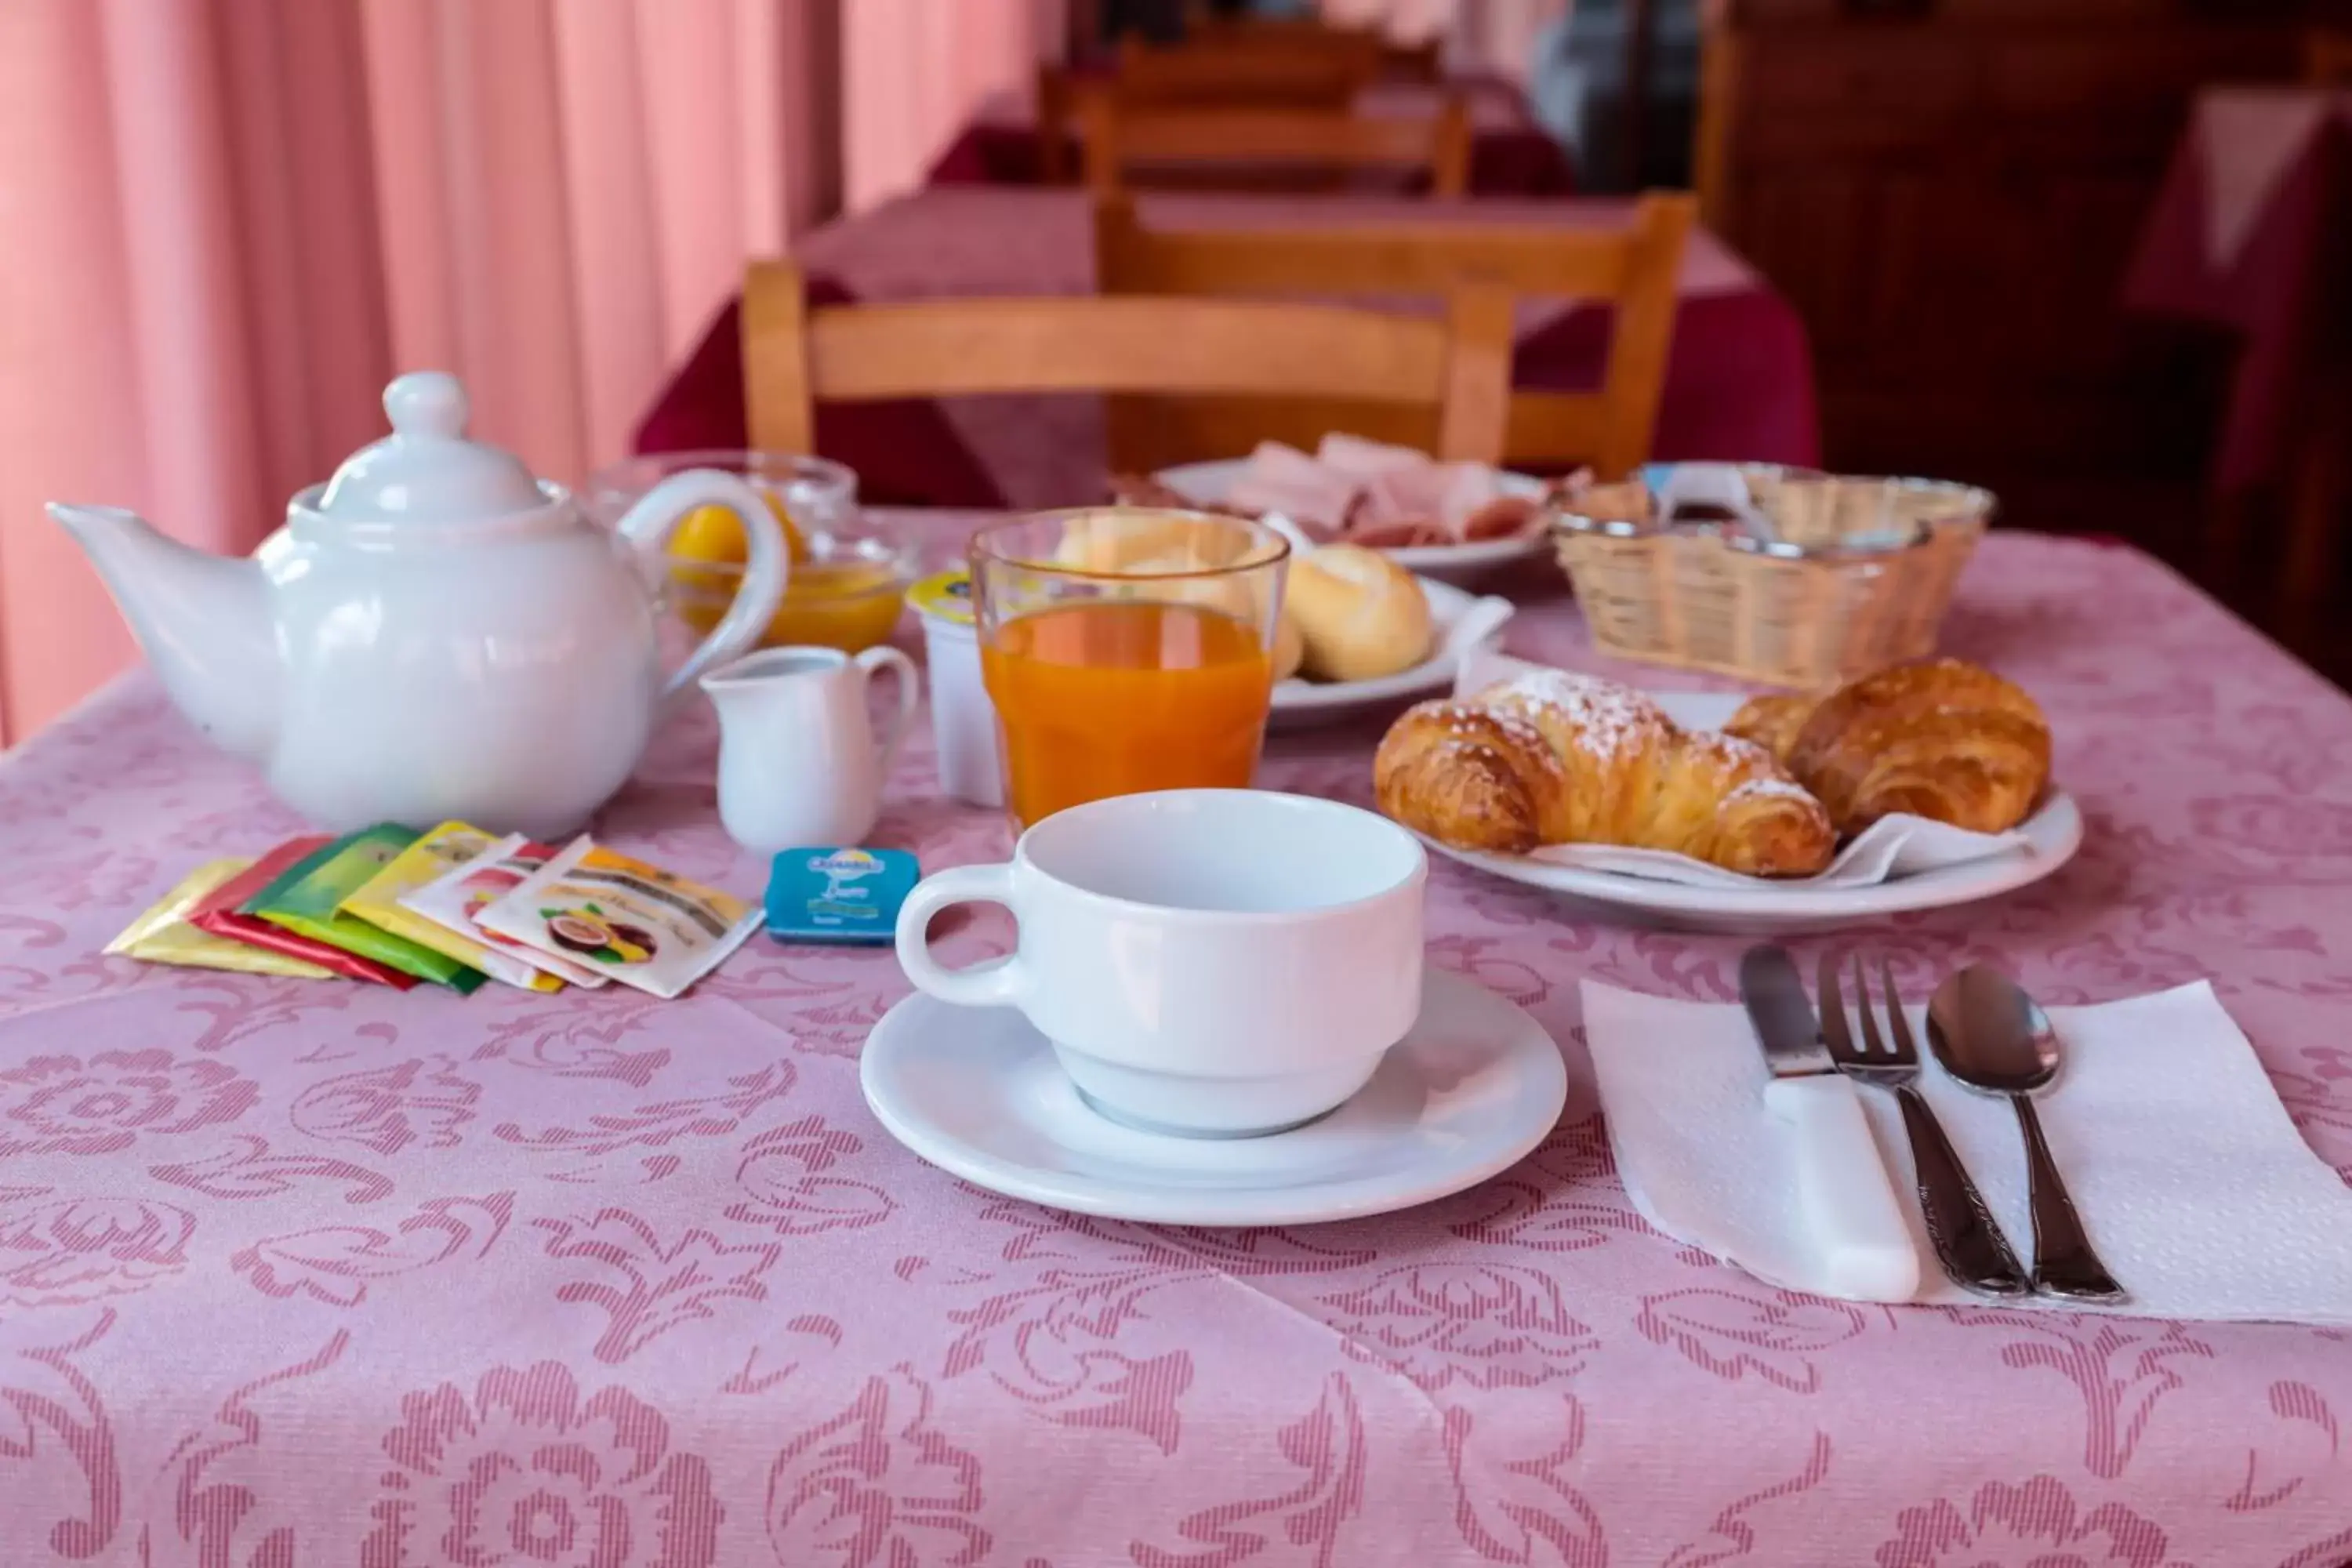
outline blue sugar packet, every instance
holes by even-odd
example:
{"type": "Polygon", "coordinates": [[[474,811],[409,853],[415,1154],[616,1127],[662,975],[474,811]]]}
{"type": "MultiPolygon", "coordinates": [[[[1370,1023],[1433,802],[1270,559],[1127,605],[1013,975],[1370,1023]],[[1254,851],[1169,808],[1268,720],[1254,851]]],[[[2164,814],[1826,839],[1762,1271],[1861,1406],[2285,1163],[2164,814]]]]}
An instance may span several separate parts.
{"type": "Polygon", "coordinates": [[[787,942],[887,945],[893,942],[898,910],[920,877],[917,857],[903,850],[814,847],[784,850],[774,856],[765,902],[766,927],[772,938],[787,942]]]}

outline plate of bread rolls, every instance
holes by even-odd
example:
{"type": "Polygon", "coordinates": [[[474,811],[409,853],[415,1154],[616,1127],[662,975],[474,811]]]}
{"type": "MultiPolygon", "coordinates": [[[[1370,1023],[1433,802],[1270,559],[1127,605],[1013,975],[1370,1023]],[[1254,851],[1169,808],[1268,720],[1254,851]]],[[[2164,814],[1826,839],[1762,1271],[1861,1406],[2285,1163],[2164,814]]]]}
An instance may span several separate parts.
{"type": "Polygon", "coordinates": [[[1277,721],[1294,723],[1451,689],[1465,656],[1492,647],[1514,611],[1510,601],[1494,596],[1479,597],[1449,584],[1417,577],[1378,551],[1338,543],[1295,553],[1286,578],[1276,651],[1273,714],[1277,721]]]}
{"type": "Polygon", "coordinates": [[[2057,871],[2080,846],[2084,821],[2074,803],[2051,781],[2051,731],[2032,697],[1994,672],[1952,658],[1898,665],[1810,697],[1646,692],[1594,677],[1489,658],[1468,660],[1454,698],[1415,705],[1391,728],[1374,760],[1378,805],[1444,856],[1643,922],[1747,932],[1828,929],[1866,918],[1970,902],[2023,886],[2057,871]]]}

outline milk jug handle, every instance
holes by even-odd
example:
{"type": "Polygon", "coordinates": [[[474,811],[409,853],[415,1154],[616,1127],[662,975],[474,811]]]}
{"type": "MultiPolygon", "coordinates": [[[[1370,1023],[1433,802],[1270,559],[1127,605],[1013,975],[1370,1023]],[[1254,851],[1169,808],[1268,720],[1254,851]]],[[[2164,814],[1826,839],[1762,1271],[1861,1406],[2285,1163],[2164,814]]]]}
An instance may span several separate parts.
{"type": "Polygon", "coordinates": [[[882,733],[876,745],[877,780],[887,784],[897,752],[905,739],[920,701],[920,682],[917,668],[906,653],[886,643],[857,653],[854,660],[868,685],[878,672],[887,668],[897,674],[897,700],[895,710],[886,718],[882,733]]]}

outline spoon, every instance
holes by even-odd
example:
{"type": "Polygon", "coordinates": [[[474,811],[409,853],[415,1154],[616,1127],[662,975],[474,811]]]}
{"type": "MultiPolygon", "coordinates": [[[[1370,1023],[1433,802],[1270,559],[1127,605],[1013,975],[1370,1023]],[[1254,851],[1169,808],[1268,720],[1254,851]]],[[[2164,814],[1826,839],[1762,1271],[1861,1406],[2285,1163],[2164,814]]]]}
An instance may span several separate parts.
{"type": "Polygon", "coordinates": [[[1928,1026],[1932,1052],[1948,1073],[1972,1089],[2010,1098],[2019,1119],[2028,1156],[2030,1195],[2035,1251],[2033,1283],[2037,1289],[2075,1300],[2116,1301],[2126,1294],[2100,1262],[2064,1186],[2030,1097],[2054,1080],[2060,1059],[2059,1045],[2047,1015],[2010,977],[1996,968],[1979,963],[1948,976],[1930,1001],[1928,1026]]]}

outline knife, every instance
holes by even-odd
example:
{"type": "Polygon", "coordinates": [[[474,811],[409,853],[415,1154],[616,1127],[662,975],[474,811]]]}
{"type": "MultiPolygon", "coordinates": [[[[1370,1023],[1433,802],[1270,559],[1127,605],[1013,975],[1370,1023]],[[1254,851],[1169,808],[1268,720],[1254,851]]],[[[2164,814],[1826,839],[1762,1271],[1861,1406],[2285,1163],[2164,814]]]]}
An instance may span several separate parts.
{"type": "Polygon", "coordinates": [[[1785,948],[1760,944],[1743,954],[1739,976],[1740,994],[1771,1076],[1763,1094],[1766,1108],[1791,1129],[1800,1207],[1821,1258],[1822,1289],[1840,1296],[1874,1301],[1906,1301],[1917,1295],[1920,1275],[1919,1255],[1856,1090],[1834,1068],[1796,966],[1785,948]]]}

